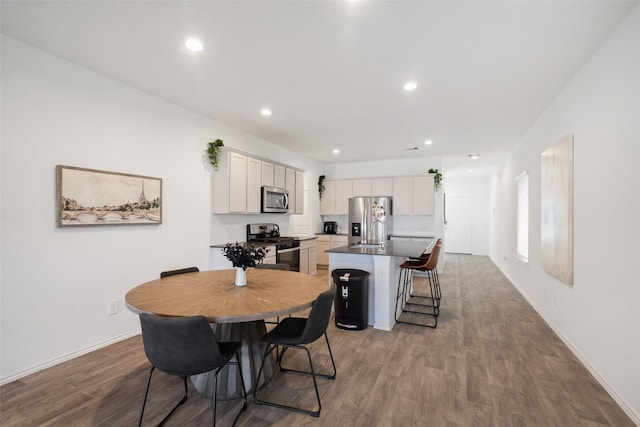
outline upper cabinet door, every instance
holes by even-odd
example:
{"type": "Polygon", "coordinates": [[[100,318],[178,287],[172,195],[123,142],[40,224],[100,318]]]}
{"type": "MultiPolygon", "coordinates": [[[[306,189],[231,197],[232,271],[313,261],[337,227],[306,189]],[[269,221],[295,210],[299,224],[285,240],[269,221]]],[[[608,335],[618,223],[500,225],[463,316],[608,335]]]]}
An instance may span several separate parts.
{"type": "Polygon", "coordinates": [[[428,175],[423,177],[414,177],[413,180],[412,196],[413,202],[413,215],[433,215],[434,209],[434,180],[433,176],[428,175]]]}
{"type": "Polygon", "coordinates": [[[393,178],[371,178],[371,196],[377,197],[388,196],[393,196],[393,178]]]}
{"type": "Polygon", "coordinates": [[[335,194],[336,198],[335,201],[335,215],[348,215],[349,205],[349,198],[353,197],[353,191],[352,180],[336,180],[335,194]]]}
{"type": "Polygon", "coordinates": [[[274,187],[274,164],[270,162],[262,161],[261,164],[261,186],[267,186],[274,187]]]}
{"type": "Polygon", "coordinates": [[[397,177],[393,179],[393,215],[412,215],[412,177],[397,177]]]}
{"type": "Polygon", "coordinates": [[[304,173],[300,171],[296,171],[295,176],[295,183],[296,181],[295,188],[295,214],[304,214],[304,173]]]}
{"type": "Polygon", "coordinates": [[[352,197],[362,197],[374,195],[372,193],[372,179],[354,179],[352,182],[353,187],[352,197]]]}
{"type": "Polygon", "coordinates": [[[234,213],[245,213],[247,205],[247,157],[239,153],[231,152],[229,162],[229,212],[234,213]]]}
{"type": "Polygon", "coordinates": [[[261,209],[261,161],[250,157],[247,157],[247,198],[246,213],[260,213],[261,209]]]}
{"type": "Polygon", "coordinates": [[[335,214],[336,181],[331,181],[325,180],[323,184],[325,188],[322,197],[320,201],[320,207],[321,215],[331,215],[335,214]]]}
{"type": "Polygon", "coordinates": [[[274,187],[283,188],[285,188],[286,184],[286,174],[285,167],[280,165],[275,165],[274,168],[274,187]]]}
{"type": "Polygon", "coordinates": [[[295,214],[296,198],[296,184],[295,180],[296,176],[295,174],[295,170],[287,168],[285,170],[285,189],[288,190],[289,200],[289,214],[295,214]]]}

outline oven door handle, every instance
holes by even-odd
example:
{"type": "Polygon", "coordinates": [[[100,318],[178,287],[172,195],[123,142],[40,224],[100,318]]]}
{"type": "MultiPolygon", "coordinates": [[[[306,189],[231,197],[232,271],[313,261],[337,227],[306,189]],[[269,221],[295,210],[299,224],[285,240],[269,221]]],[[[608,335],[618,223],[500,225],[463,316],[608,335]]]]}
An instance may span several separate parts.
{"type": "Polygon", "coordinates": [[[294,252],[295,251],[299,251],[300,249],[299,247],[295,247],[295,248],[286,249],[282,250],[277,250],[277,252],[278,254],[294,252]]]}

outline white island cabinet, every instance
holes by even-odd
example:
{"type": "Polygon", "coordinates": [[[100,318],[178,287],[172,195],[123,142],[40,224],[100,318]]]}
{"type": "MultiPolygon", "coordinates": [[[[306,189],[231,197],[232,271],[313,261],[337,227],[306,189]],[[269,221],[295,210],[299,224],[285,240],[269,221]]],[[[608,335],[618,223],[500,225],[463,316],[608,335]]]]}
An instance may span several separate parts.
{"type": "Polygon", "coordinates": [[[429,253],[434,245],[435,239],[427,241],[387,241],[384,245],[372,247],[345,246],[329,249],[329,272],[338,269],[356,269],[365,271],[369,273],[368,281],[369,291],[369,324],[378,329],[390,331],[396,323],[396,298],[400,266],[407,258],[429,253]]]}

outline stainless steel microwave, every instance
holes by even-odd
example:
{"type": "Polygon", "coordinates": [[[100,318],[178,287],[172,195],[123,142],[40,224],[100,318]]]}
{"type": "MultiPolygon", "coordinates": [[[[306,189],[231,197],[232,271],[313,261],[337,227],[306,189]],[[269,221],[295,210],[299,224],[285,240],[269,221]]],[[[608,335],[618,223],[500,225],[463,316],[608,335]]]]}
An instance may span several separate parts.
{"type": "Polygon", "coordinates": [[[262,189],[262,207],[261,211],[264,213],[287,213],[289,209],[289,197],[288,190],[282,188],[263,186],[262,189]]]}

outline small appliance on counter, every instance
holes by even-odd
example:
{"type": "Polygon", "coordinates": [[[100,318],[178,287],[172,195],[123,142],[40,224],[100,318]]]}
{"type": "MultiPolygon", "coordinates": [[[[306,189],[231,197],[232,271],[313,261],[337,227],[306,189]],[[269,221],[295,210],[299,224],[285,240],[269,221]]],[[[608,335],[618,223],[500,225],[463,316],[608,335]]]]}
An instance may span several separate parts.
{"type": "Polygon", "coordinates": [[[392,225],[392,197],[354,197],[349,199],[349,231],[348,242],[349,246],[358,244],[377,245],[384,244],[393,230],[392,225]]]}
{"type": "Polygon", "coordinates": [[[324,234],[337,234],[338,230],[338,223],[334,221],[325,221],[324,224],[324,234]]]}

